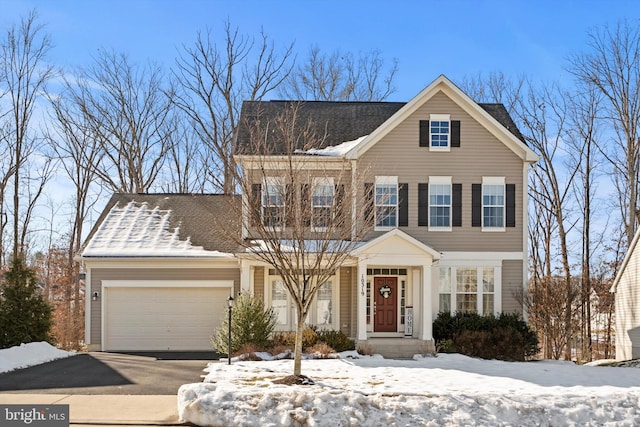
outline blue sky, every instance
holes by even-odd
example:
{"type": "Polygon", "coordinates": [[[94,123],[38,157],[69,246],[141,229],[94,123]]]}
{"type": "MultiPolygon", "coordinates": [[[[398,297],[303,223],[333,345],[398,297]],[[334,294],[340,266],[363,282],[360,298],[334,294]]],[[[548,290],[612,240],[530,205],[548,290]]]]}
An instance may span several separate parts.
{"type": "Polygon", "coordinates": [[[5,29],[35,7],[55,43],[50,60],[64,67],[85,66],[91,62],[91,55],[102,47],[127,52],[133,60],[142,62],[150,60],[171,66],[180,45],[193,43],[197,31],[211,28],[215,36],[221,36],[223,24],[227,19],[242,32],[257,36],[261,29],[281,47],[293,42],[298,56],[304,56],[312,44],[329,53],[337,49],[356,53],[379,49],[385,59],[397,58],[399,64],[395,93],[389,100],[407,101],[441,73],[456,81],[468,76],[500,70],[507,75],[525,74],[533,79],[547,81],[568,79],[563,69],[567,55],[586,49],[587,31],[595,27],[616,23],[621,18],[636,19],[640,17],[640,2],[628,0],[592,1],[532,1],[455,0],[451,1],[375,1],[310,1],[126,0],[0,0],[0,29],[5,29]]]}

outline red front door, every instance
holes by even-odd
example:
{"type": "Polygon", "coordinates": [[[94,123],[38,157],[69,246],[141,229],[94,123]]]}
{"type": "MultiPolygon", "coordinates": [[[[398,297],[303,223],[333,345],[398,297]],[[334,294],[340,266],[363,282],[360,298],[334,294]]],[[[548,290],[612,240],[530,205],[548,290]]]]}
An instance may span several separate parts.
{"type": "Polygon", "coordinates": [[[397,332],[397,277],[374,277],[374,332],[397,332]]]}

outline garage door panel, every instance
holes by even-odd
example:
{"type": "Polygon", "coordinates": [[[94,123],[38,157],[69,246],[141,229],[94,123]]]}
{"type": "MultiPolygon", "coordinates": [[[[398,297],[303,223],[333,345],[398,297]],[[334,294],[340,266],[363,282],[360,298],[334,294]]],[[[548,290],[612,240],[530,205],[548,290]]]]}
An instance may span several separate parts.
{"type": "Polygon", "coordinates": [[[183,288],[149,287],[107,287],[105,291],[105,350],[211,350],[210,340],[214,330],[219,325],[226,310],[226,300],[230,292],[230,288],[187,287],[183,288]]]}

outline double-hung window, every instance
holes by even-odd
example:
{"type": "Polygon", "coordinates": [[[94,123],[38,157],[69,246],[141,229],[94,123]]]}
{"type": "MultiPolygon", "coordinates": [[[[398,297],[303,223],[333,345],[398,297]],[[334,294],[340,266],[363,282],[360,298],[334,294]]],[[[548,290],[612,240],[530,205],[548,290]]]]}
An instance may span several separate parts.
{"type": "Polygon", "coordinates": [[[483,315],[496,314],[501,308],[498,278],[497,267],[459,266],[455,267],[441,266],[439,270],[439,311],[454,314],[455,312],[478,313],[483,315]]]}
{"type": "Polygon", "coordinates": [[[483,177],[482,186],[482,226],[484,230],[504,230],[505,226],[505,181],[504,177],[483,177]]]}
{"type": "MultiPolygon", "coordinates": [[[[270,302],[267,298],[267,300],[274,312],[276,320],[276,330],[281,330],[288,331],[295,330],[296,322],[296,311],[293,300],[286,287],[281,277],[276,273],[275,269],[268,269],[268,279],[265,286],[265,297],[270,296],[270,302]]],[[[309,314],[306,323],[317,326],[321,328],[332,329],[338,327],[338,315],[332,308],[339,306],[338,293],[336,292],[337,276],[334,276],[319,287],[316,296],[309,309],[309,314]]]]}
{"type": "Polygon", "coordinates": [[[429,122],[429,133],[430,149],[433,150],[448,151],[450,147],[451,126],[450,115],[446,114],[431,114],[429,122]]]}
{"type": "Polygon", "coordinates": [[[387,229],[396,228],[398,223],[398,184],[397,177],[376,177],[375,188],[375,229],[387,229]]]}
{"type": "Polygon", "coordinates": [[[312,226],[316,229],[323,229],[329,226],[331,220],[332,210],[332,206],[334,202],[335,190],[333,178],[329,177],[324,177],[322,178],[314,178],[313,183],[312,206],[312,226]]]}
{"type": "Polygon", "coordinates": [[[452,193],[451,177],[429,177],[429,230],[451,231],[452,193]]]}
{"type": "Polygon", "coordinates": [[[276,227],[285,227],[285,201],[286,187],[282,179],[277,177],[267,177],[264,182],[262,194],[262,213],[263,223],[265,226],[276,227]]]}

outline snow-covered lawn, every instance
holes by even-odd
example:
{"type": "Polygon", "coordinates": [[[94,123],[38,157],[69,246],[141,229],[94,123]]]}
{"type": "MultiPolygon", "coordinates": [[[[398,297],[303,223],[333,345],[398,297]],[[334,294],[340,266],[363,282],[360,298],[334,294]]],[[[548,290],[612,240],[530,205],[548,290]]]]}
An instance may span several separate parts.
{"type": "Polygon", "coordinates": [[[577,366],[572,363],[548,361],[520,363],[481,360],[455,354],[441,354],[436,357],[421,358],[417,356],[412,360],[391,360],[373,357],[353,359],[343,352],[341,359],[302,360],[302,373],[317,381],[315,386],[278,385],[271,382],[293,373],[293,360],[254,361],[234,361],[232,365],[218,362],[210,364],[203,383],[182,385],[178,393],[178,408],[181,419],[203,426],[288,426],[296,425],[319,426],[414,426],[473,425],[492,426],[640,426],[640,369],[632,367],[577,366]]]}
{"type": "Polygon", "coordinates": [[[24,344],[6,349],[0,350],[0,373],[6,372],[31,366],[75,355],[75,353],[61,350],[53,346],[46,342],[35,342],[24,344]]]}

